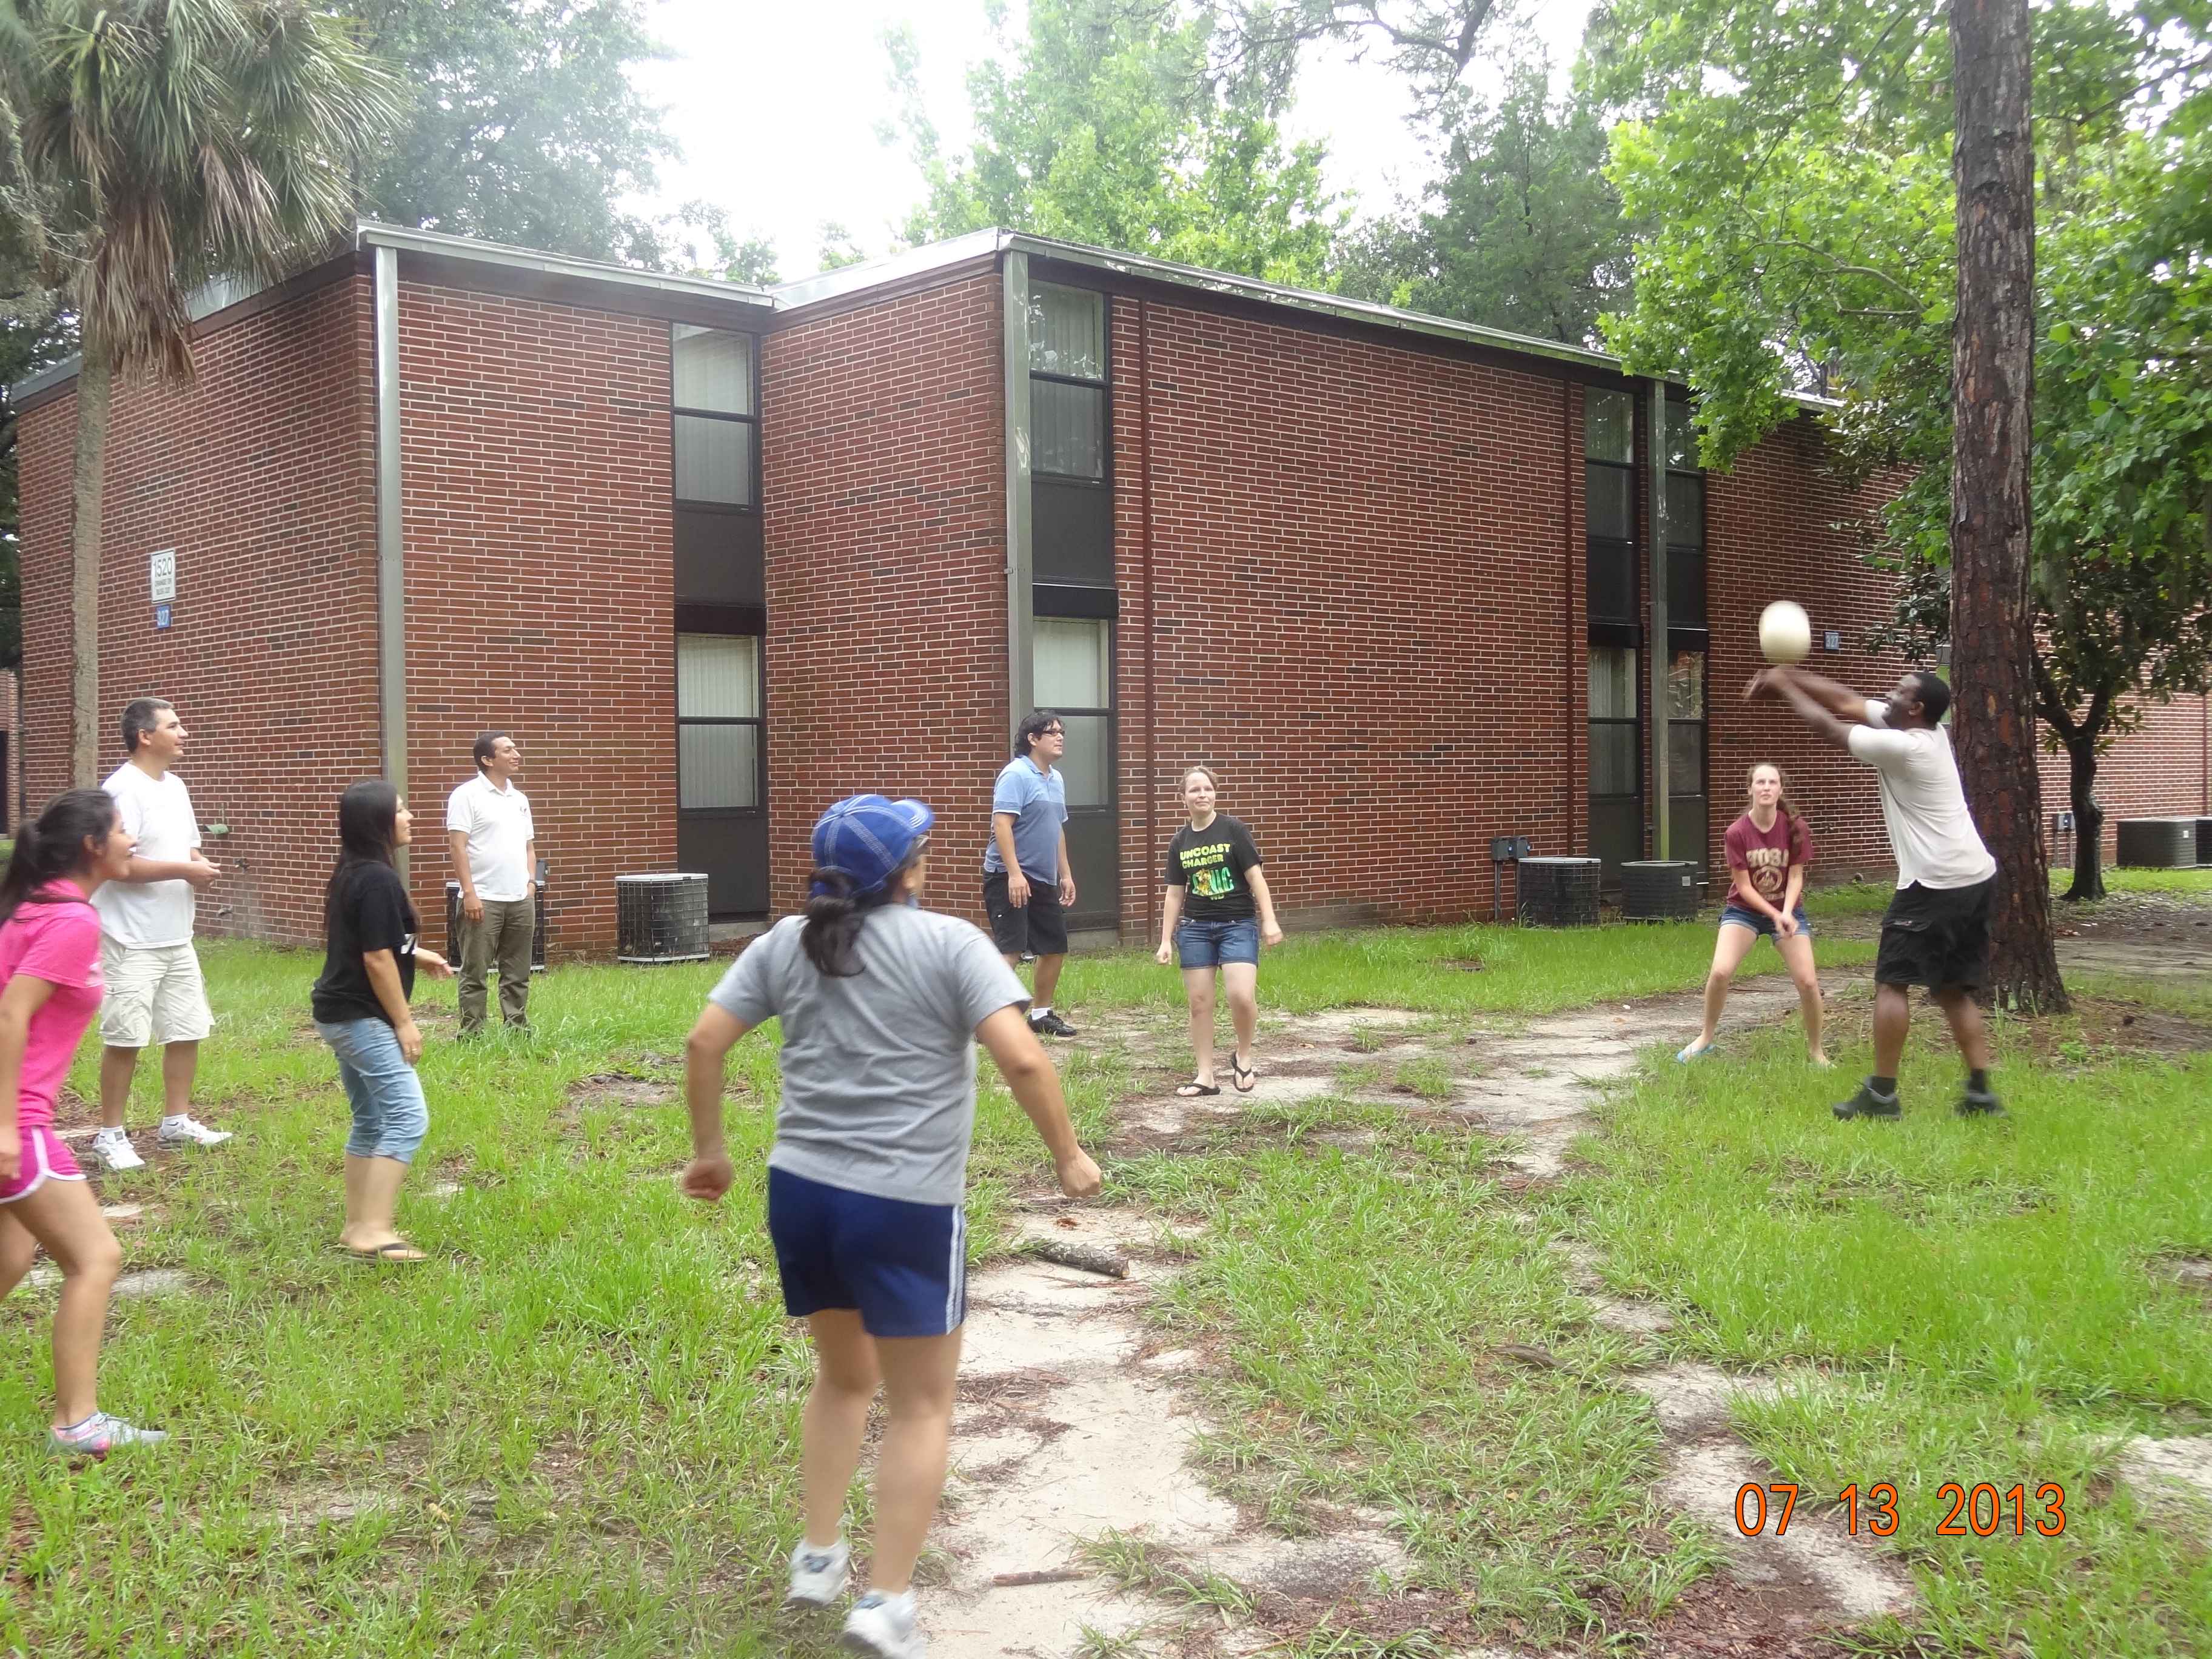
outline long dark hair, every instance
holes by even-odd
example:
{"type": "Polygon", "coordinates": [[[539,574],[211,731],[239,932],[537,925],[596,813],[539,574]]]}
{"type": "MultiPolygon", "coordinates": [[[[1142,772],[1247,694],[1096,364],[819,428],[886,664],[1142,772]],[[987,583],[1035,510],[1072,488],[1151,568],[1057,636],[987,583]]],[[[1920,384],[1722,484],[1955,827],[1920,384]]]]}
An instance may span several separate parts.
{"type": "Polygon", "coordinates": [[[326,889],[326,907],[336,902],[341,885],[355,866],[368,863],[393,866],[399,795],[394,786],[384,780],[367,780],[349,785],[341,796],[337,813],[341,851],[326,889]]]}
{"type": "Polygon", "coordinates": [[[877,890],[865,895],[854,893],[852,879],[842,871],[816,869],[810,884],[826,890],[811,896],[805,907],[800,945],[818,972],[832,977],[853,977],[864,971],[854,949],[868,915],[896,899],[906,874],[926,852],[926,845],[919,842],[877,890]]]}
{"type": "Polygon", "coordinates": [[[3,921],[27,902],[70,902],[63,898],[41,895],[40,888],[84,868],[89,861],[84,842],[104,844],[119,817],[115,801],[101,789],[84,787],[68,790],[50,802],[35,822],[26,819],[18,830],[12,856],[0,881],[0,921],[3,921]]]}

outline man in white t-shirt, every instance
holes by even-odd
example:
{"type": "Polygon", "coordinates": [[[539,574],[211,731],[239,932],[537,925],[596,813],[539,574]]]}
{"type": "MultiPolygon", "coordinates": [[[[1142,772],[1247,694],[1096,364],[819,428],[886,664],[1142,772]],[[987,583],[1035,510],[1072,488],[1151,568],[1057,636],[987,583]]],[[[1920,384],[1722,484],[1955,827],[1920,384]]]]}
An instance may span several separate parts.
{"type": "Polygon", "coordinates": [[[1907,671],[1885,699],[1867,699],[1839,684],[1796,668],[1774,667],[1753,678],[1747,696],[1763,691],[1785,698],[1816,732],[1875,769],[1898,872],[1896,893],[1885,915],[1875,969],[1875,1070],[1855,1096],[1833,1108],[1838,1118],[1899,1116],[1896,1078],[1910,1021],[1909,988],[1923,986],[1942,1011],[1970,1073],[1957,1112],[1968,1117],[2001,1117],[2007,1114],[1989,1085],[1990,1041],[1975,995],[1987,984],[1996,864],[1972,820],[1948,734],[1940,723],[1951,702],[1950,688],[1932,672],[1907,671]]]}
{"type": "Polygon", "coordinates": [[[127,875],[102,884],[92,900],[100,915],[105,991],[100,1022],[103,1052],[99,1081],[102,1123],[94,1139],[94,1156],[110,1172],[137,1170],[144,1164],[129,1139],[125,1117],[140,1051],[151,1042],[162,1047],[163,1115],[156,1136],[159,1146],[214,1146],[232,1138],[198,1121],[188,1112],[199,1043],[211,1030],[211,1017],[193,941],[197,895],[221,873],[201,851],[201,837],[186,786],[171,769],[189,737],[171,703],[143,697],[126,706],[119,724],[128,758],[103,783],[137,843],[127,875]]]}
{"type": "Polygon", "coordinates": [[[527,1030],[526,1007],[535,921],[535,831],[527,798],[512,783],[523,767],[519,747],[507,732],[486,732],[473,745],[477,775],[451,793],[447,814],[447,839],[461,888],[459,979],[460,1036],[481,1035],[486,1024],[488,975],[497,970],[501,1018],[511,1029],[527,1030]]]}

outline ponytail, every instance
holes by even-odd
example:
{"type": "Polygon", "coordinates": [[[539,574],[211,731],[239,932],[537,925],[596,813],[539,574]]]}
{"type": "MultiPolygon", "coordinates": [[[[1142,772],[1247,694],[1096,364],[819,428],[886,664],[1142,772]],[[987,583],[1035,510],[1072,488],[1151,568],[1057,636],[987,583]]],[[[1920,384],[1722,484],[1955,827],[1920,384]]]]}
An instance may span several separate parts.
{"type": "Polygon", "coordinates": [[[903,878],[924,850],[919,844],[877,889],[866,894],[855,893],[851,876],[840,870],[816,869],[811,878],[811,896],[806,902],[800,943],[817,971],[831,977],[854,977],[864,971],[854,950],[868,915],[890,902],[898,895],[903,878]]]}
{"type": "Polygon", "coordinates": [[[1778,765],[1769,761],[1753,764],[1747,772],[1746,797],[1747,804],[1751,799],[1750,787],[1759,769],[1770,769],[1775,772],[1780,787],[1777,800],[1778,819],[1786,832],[1785,848],[1794,849],[1800,838],[1807,833],[1802,815],[1788,796],[1789,785],[1786,773],[1778,765]]]}
{"type": "Polygon", "coordinates": [[[27,818],[19,828],[12,856],[0,881],[0,921],[5,921],[23,904],[64,902],[59,896],[45,895],[42,890],[54,881],[85,871],[93,860],[84,843],[104,843],[118,819],[115,801],[100,788],[75,788],[55,798],[34,822],[27,818]]]}

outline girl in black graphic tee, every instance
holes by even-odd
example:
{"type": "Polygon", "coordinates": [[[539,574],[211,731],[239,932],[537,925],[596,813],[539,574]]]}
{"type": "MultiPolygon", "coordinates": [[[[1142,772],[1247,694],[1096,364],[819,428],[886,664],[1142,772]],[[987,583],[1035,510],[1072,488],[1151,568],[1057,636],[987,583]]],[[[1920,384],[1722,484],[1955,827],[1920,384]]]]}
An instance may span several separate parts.
{"type": "Polygon", "coordinates": [[[1170,839],[1165,861],[1163,935],[1156,957],[1162,964],[1179,957],[1187,990],[1195,1068],[1194,1079],[1176,1091],[1182,1097],[1217,1095],[1214,1033],[1217,969],[1227,993],[1237,1039],[1230,1066],[1237,1091],[1249,1092],[1256,1078],[1251,1062],[1256,1030],[1256,977],[1261,944],[1279,945],[1282,939],[1260,855],[1249,830],[1240,820],[1214,811],[1218,787],[1211,772],[1194,766],[1183,775],[1182,796],[1190,820],[1170,839]]]}
{"type": "Polygon", "coordinates": [[[355,1121],[345,1156],[347,1215],[340,1246],[357,1260],[380,1263],[417,1262],[426,1259],[395,1230],[396,1195],[428,1127],[427,1104],[415,1069],[423,1042],[409,1008],[416,969],[447,978],[452,972],[441,957],[418,945],[418,920],[394,864],[394,852],[410,842],[411,815],[390,782],[369,780],[349,786],[342,797],[337,815],[342,851],[325,893],[326,962],[312,994],[317,1032],[332,1049],[355,1121]]]}

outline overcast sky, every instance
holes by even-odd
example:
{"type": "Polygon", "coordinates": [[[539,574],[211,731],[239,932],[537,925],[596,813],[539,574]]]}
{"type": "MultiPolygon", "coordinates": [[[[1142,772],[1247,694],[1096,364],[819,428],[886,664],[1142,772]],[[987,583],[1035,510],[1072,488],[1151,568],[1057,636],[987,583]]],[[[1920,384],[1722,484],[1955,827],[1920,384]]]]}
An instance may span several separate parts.
{"type": "MultiPolygon", "coordinates": [[[[683,147],[684,160],[663,167],[659,191],[635,205],[659,213],[700,198],[725,208],[737,230],[767,234],[777,246],[781,276],[793,280],[816,270],[823,222],[840,222],[869,253],[886,251],[893,223],[920,196],[920,177],[902,152],[880,145],[872,129],[887,112],[886,59],[875,38],[886,24],[909,23],[920,41],[924,92],[948,153],[965,149],[969,135],[964,71],[997,49],[981,0],[820,0],[811,6],[762,0],[648,0],[648,23],[672,55],[635,71],[641,89],[666,109],[665,125],[683,147]]],[[[1401,81],[1387,69],[1324,49],[1302,68],[1290,134],[1323,140],[1330,153],[1327,182],[1369,212],[1385,210],[1399,194],[1417,191],[1425,173],[1423,153],[1404,122],[1409,106],[1401,81]]],[[[1531,21],[1560,69],[1573,58],[1589,0],[1531,0],[1531,21]]],[[[1012,0],[1009,29],[1019,30],[1020,4],[1012,0]]]]}

